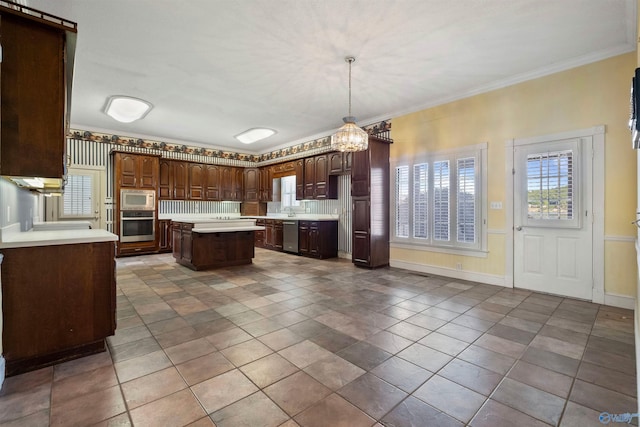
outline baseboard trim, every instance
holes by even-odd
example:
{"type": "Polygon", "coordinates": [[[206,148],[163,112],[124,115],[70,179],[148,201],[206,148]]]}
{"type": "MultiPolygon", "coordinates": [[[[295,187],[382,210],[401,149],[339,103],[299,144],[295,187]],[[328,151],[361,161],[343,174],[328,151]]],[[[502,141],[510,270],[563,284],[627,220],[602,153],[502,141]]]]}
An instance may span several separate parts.
{"type": "Polygon", "coordinates": [[[634,310],[635,309],[636,301],[634,297],[605,292],[604,299],[604,305],[607,305],[622,308],[634,310]]]}
{"type": "Polygon", "coordinates": [[[391,267],[441,276],[450,277],[456,279],[471,281],[510,288],[504,276],[494,275],[469,271],[457,270],[451,268],[428,265],[409,262],[396,260],[390,260],[389,264],[391,267]]]}

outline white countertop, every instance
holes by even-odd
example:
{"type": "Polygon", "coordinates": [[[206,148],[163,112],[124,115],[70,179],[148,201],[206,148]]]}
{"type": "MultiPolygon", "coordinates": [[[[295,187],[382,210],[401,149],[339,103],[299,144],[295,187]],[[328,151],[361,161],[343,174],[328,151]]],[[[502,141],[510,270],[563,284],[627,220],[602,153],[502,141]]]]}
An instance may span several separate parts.
{"type": "Polygon", "coordinates": [[[291,217],[286,214],[272,214],[265,216],[243,216],[243,218],[266,219],[304,221],[338,221],[340,217],[336,214],[334,215],[326,214],[297,214],[291,217]]]}
{"type": "Polygon", "coordinates": [[[118,236],[105,230],[99,229],[78,229],[74,230],[31,231],[24,232],[8,233],[2,233],[2,242],[0,242],[0,249],[40,246],[65,245],[70,244],[91,243],[117,241],[118,236]]]}
{"type": "Polygon", "coordinates": [[[56,221],[34,222],[32,229],[35,231],[61,230],[84,229],[91,229],[91,221],[79,221],[75,220],[73,221],[56,221]]]}

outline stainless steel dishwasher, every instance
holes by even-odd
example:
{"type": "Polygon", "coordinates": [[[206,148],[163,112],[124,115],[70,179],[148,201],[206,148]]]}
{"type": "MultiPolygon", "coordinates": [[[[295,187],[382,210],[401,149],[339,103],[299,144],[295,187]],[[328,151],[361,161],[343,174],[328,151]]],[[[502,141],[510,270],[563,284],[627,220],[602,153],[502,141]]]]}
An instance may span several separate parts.
{"type": "Polygon", "coordinates": [[[283,220],[283,251],[298,254],[299,250],[298,245],[298,220],[283,220]]]}

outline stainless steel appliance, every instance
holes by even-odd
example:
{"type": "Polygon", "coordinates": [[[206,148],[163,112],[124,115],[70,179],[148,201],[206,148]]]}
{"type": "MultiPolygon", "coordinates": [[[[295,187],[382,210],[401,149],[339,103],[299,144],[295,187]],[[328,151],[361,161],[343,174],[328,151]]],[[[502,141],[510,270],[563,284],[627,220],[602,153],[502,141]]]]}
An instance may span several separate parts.
{"type": "Polygon", "coordinates": [[[150,210],[155,212],[155,200],[156,194],[155,190],[124,189],[121,190],[120,205],[120,211],[131,211],[133,210],[146,211],[150,210]]]}
{"type": "Polygon", "coordinates": [[[120,220],[120,242],[136,242],[153,241],[155,238],[155,210],[122,210],[120,220]]]}
{"type": "Polygon", "coordinates": [[[290,252],[298,254],[299,250],[298,233],[298,221],[292,220],[284,220],[283,223],[283,251],[290,252]]]}
{"type": "Polygon", "coordinates": [[[156,192],[152,190],[128,189],[121,189],[120,198],[120,242],[146,242],[155,240],[156,192]]]}

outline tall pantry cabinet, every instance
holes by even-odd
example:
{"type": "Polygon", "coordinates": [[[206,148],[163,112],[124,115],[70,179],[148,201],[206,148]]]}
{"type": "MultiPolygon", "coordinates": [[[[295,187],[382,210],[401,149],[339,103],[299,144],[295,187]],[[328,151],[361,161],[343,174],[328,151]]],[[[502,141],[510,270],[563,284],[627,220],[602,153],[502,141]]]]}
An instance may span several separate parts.
{"type": "Polygon", "coordinates": [[[351,175],[352,217],[353,232],[352,237],[352,262],[358,266],[373,268],[389,265],[389,188],[390,182],[389,175],[390,171],[389,162],[389,145],[391,141],[369,136],[369,146],[368,150],[353,153],[351,175]]]}

